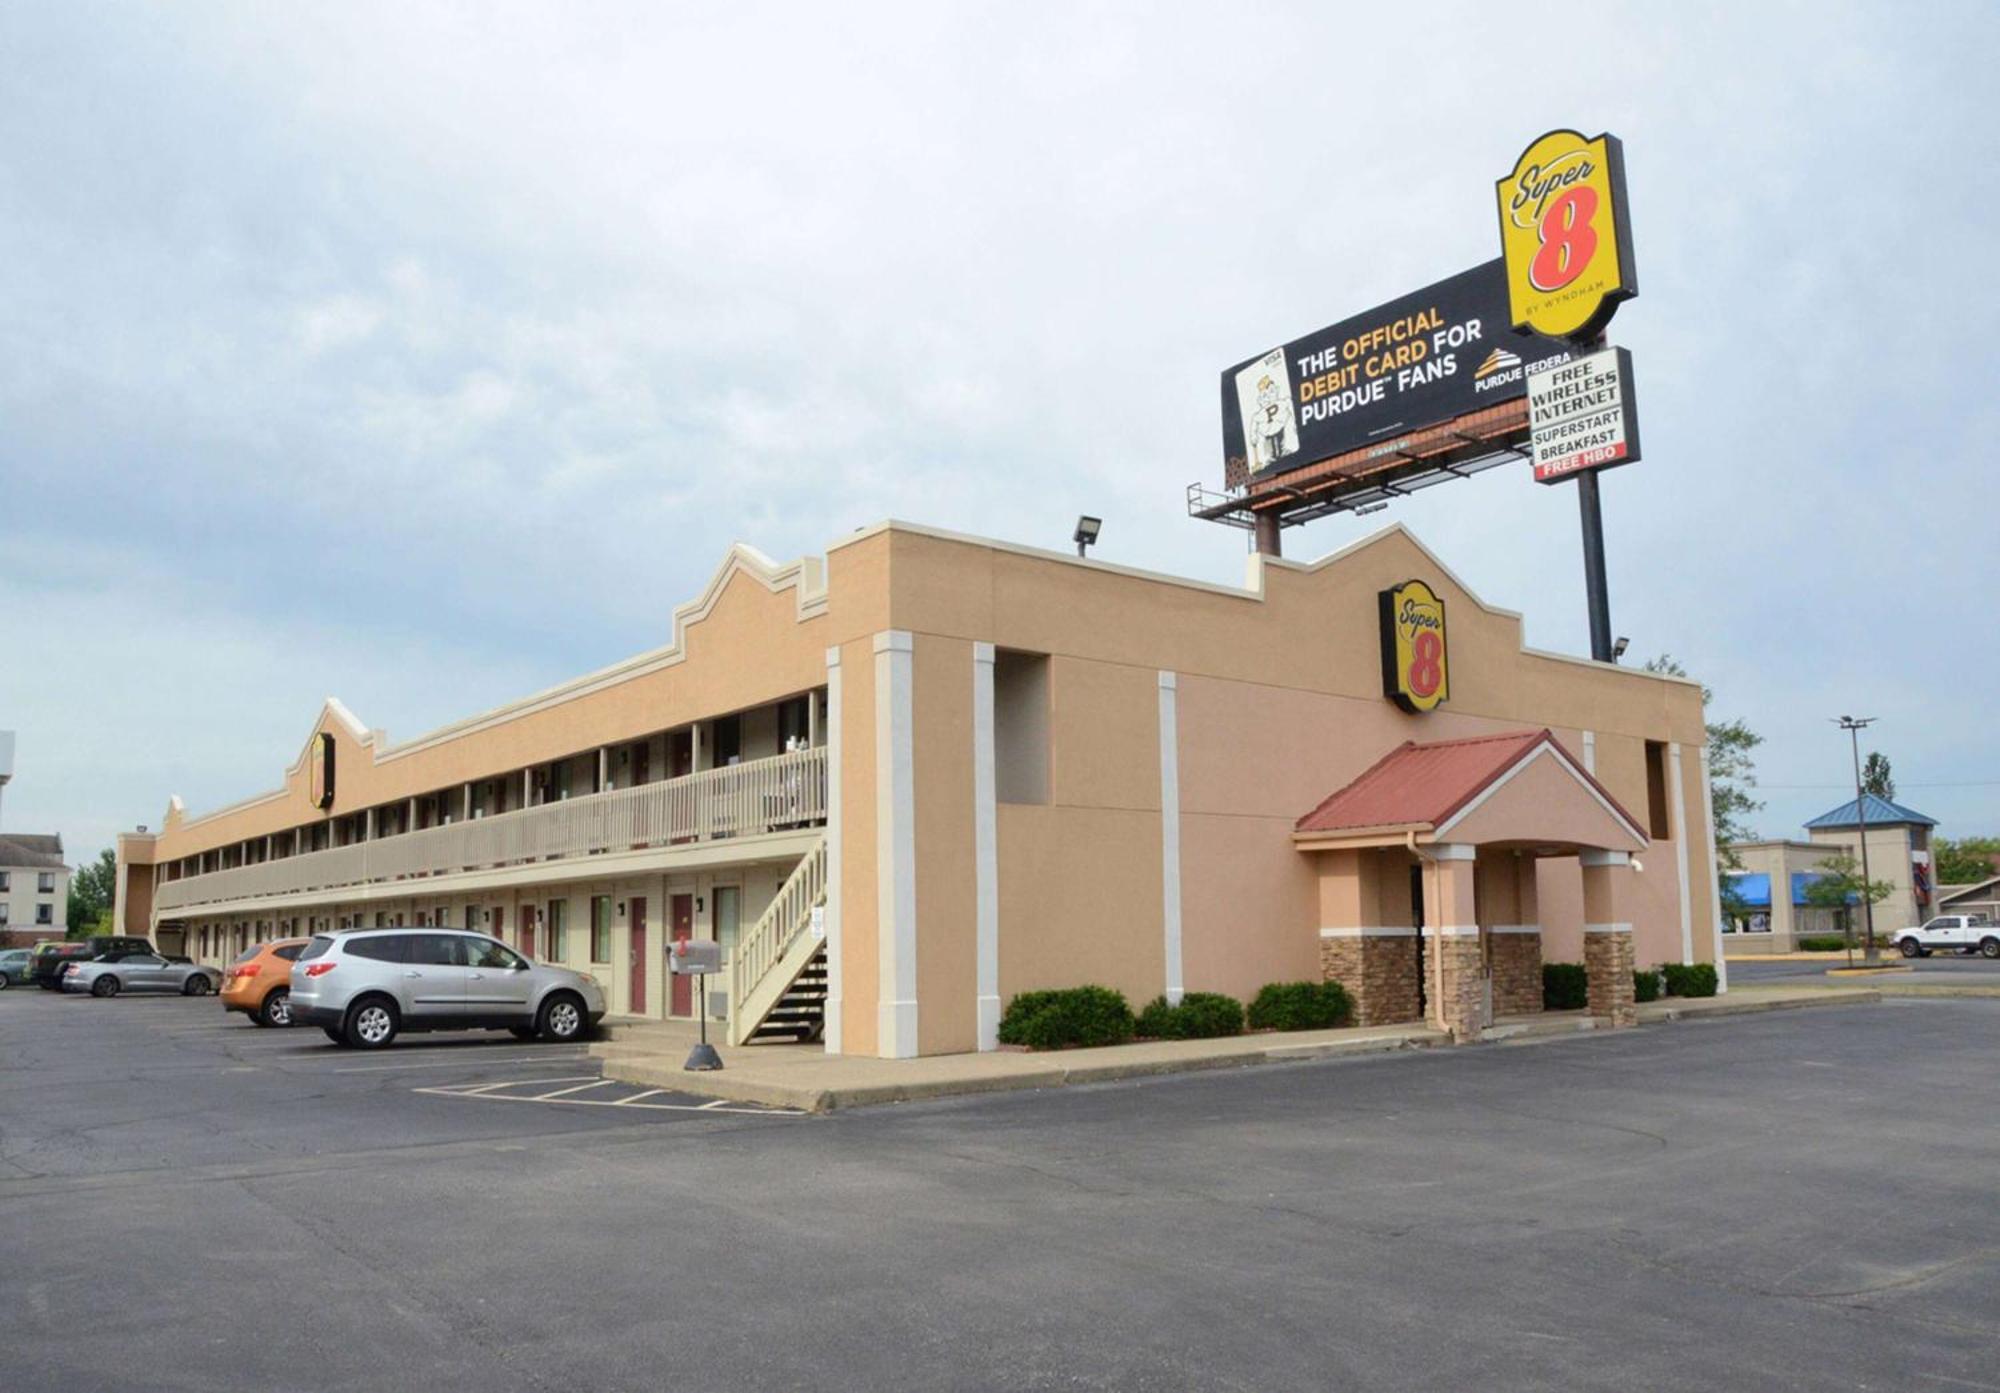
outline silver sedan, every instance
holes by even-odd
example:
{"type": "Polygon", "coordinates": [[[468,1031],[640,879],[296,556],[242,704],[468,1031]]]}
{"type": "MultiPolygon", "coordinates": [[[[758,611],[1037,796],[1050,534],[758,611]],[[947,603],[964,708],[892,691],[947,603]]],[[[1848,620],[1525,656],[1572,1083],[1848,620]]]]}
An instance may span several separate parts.
{"type": "Polygon", "coordinates": [[[213,993],[219,987],[220,973],[215,969],[185,962],[172,962],[155,955],[138,955],[111,961],[90,961],[73,964],[64,971],[60,986],[65,993],[87,992],[95,997],[111,997],[123,991],[157,991],[199,996],[213,993]]]}

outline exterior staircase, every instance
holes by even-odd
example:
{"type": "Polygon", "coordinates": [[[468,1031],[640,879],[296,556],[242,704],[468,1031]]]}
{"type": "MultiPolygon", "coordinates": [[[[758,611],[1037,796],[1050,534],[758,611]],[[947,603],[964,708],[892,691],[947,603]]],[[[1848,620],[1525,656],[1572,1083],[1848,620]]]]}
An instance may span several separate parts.
{"type": "Polygon", "coordinates": [[[780,1040],[804,1043],[821,1037],[829,981],[824,933],[815,931],[816,912],[826,904],[827,845],[823,836],[800,861],[753,928],[740,938],[727,969],[730,986],[728,1036],[731,1045],[780,1040]]]}

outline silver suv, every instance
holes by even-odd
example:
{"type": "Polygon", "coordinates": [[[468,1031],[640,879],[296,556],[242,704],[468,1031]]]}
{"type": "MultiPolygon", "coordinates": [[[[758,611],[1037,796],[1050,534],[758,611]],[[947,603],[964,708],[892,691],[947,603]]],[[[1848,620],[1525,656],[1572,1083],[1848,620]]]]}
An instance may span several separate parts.
{"type": "Polygon", "coordinates": [[[393,928],[313,936],[292,967],[290,994],[292,1023],[320,1027],[335,1043],[361,1048],[386,1047],[400,1031],[507,1029],[522,1039],[575,1040],[602,1018],[607,1008],[603,991],[594,977],[559,967],[534,963],[489,936],[452,930],[393,928]]]}

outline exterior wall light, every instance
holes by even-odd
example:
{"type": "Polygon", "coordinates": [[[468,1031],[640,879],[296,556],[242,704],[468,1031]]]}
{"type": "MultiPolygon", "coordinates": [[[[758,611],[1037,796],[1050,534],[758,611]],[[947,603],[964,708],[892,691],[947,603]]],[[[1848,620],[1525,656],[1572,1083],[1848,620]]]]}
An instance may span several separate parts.
{"type": "Polygon", "coordinates": [[[1087,515],[1079,515],[1072,540],[1076,543],[1079,557],[1085,556],[1087,548],[1095,544],[1098,540],[1102,525],[1102,519],[1087,515]]]}

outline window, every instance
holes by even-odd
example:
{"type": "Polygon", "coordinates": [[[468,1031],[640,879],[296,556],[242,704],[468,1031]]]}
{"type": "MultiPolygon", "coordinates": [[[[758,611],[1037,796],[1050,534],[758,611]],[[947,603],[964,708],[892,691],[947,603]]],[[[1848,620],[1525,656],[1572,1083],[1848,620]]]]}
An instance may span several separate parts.
{"type": "Polygon", "coordinates": [[[994,668],[995,791],[998,802],[1041,804],[1049,803],[1049,660],[1046,655],[1003,651],[996,653],[994,668]]]}
{"type": "Polygon", "coordinates": [[[509,949],[495,941],[482,936],[463,940],[467,957],[467,965],[473,968],[501,970],[514,970],[527,967],[526,962],[509,949]]]}
{"type": "Polygon", "coordinates": [[[781,752],[807,748],[809,743],[808,697],[802,696],[782,703],[778,706],[778,747],[781,752]]]}
{"type": "Polygon", "coordinates": [[[725,962],[732,959],[740,928],[741,906],[741,888],[733,885],[719,885],[714,887],[715,937],[721,945],[725,962]]]}
{"type": "Polygon", "coordinates": [[[274,956],[289,962],[298,960],[305,945],[290,944],[273,949],[274,956]]]}
{"type": "Polygon", "coordinates": [[[463,926],[466,931],[475,931],[477,924],[478,910],[476,906],[468,904],[464,909],[463,920],[463,926]]]}
{"type": "MultiPolygon", "coordinates": [[[[295,961],[309,961],[322,956],[331,948],[334,941],[330,935],[321,934],[313,937],[299,954],[295,961]]],[[[208,930],[203,930],[204,945],[206,945],[208,930]]]]}
{"type": "Polygon", "coordinates": [[[5,871],[0,871],[0,892],[6,892],[10,890],[11,886],[11,876],[9,872],[5,871]]]}
{"type": "Polygon", "coordinates": [[[6,925],[9,920],[9,906],[5,901],[0,901],[0,926],[6,925]]]}
{"type": "Polygon", "coordinates": [[[1673,834],[1669,812],[1666,773],[1666,748],[1663,742],[1647,740],[1645,744],[1645,759],[1649,836],[1656,841],[1669,839],[1673,834]]]}
{"type": "Polygon", "coordinates": [[[610,896],[594,896],[591,901],[591,961],[598,963],[609,962],[611,957],[611,936],[612,902],[610,896]]]}
{"type": "Polygon", "coordinates": [[[392,962],[405,962],[405,947],[411,935],[379,935],[355,940],[346,946],[345,952],[349,956],[375,961],[392,962]]]}
{"type": "Polygon", "coordinates": [[[36,914],[36,921],[38,925],[51,925],[53,921],[53,907],[51,903],[44,902],[37,905],[36,914]]]}
{"type": "Polygon", "coordinates": [[[408,947],[404,962],[415,965],[438,966],[463,966],[465,957],[462,947],[464,940],[454,935],[442,934],[417,934],[407,936],[408,947]]]}
{"type": "Polygon", "coordinates": [[[741,751],[741,725],[739,717],[732,715],[718,718],[712,723],[713,749],[711,765],[719,768],[738,761],[741,751]]]}
{"type": "Polygon", "coordinates": [[[38,876],[38,893],[45,894],[53,894],[55,889],[55,876],[53,872],[41,872],[38,876]]]}
{"type": "Polygon", "coordinates": [[[562,962],[567,960],[566,922],[567,901],[563,900],[551,900],[548,905],[548,955],[550,961],[562,962]]]}

